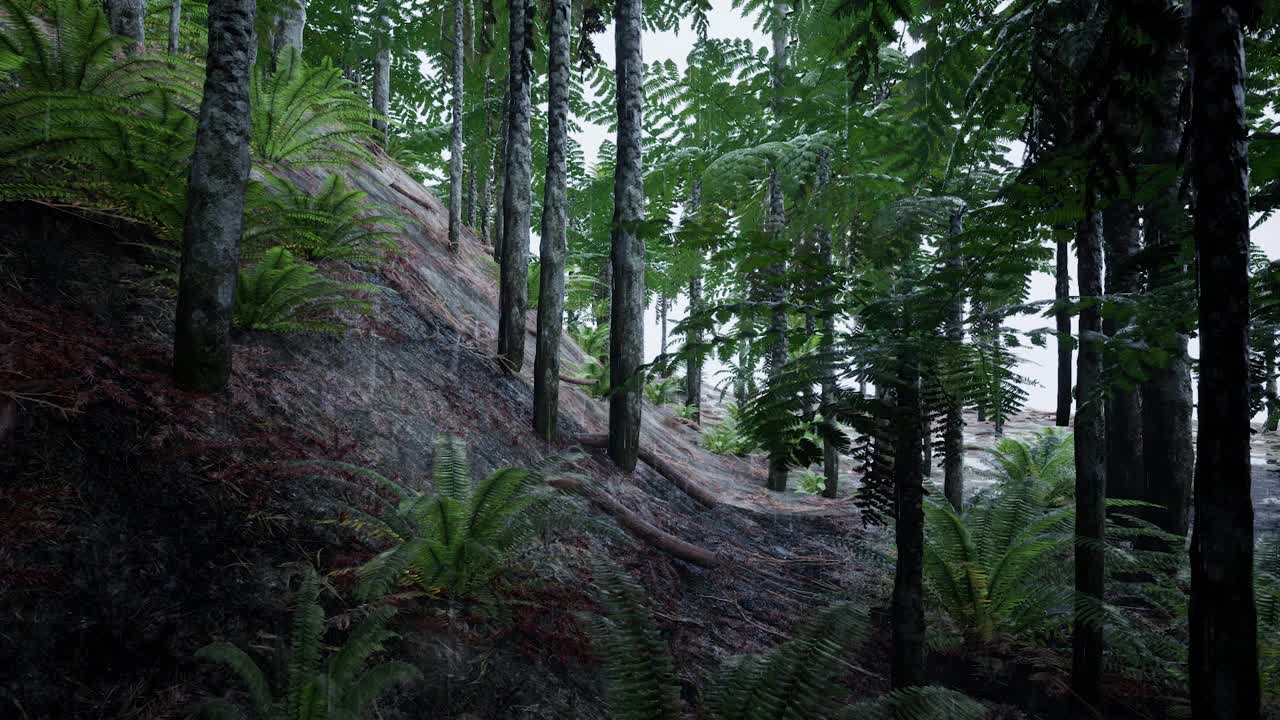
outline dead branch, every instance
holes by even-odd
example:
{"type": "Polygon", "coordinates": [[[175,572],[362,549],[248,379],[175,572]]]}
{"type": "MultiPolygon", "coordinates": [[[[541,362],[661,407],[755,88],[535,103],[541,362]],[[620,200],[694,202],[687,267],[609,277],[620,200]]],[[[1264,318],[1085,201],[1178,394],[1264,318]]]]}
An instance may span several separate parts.
{"type": "MultiPolygon", "coordinates": [[[[671,459],[656,453],[643,445],[638,452],[639,459],[651,467],[657,472],[707,508],[715,508],[719,503],[718,498],[712,493],[693,479],[693,473],[691,469],[671,459]]],[[[608,448],[608,436],[604,434],[596,435],[579,435],[577,441],[583,446],[597,448],[608,448]]]]}

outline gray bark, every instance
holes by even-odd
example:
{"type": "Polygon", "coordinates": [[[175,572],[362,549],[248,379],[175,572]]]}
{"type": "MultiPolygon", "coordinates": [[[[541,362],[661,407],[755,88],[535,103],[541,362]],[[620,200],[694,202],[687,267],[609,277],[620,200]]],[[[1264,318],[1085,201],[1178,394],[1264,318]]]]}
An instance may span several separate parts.
{"type": "Polygon", "coordinates": [[[570,75],[570,22],[571,0],[552,0],[548,52],[548,120],[547,165],[545,178],[540,251],[540,292],[537,313],[537,330],[534,375],[534,429],[547,441],[553,440],[557,425],[560,364],[559,353],[563,316],[565,273],[564,265],[567,248],[567,173],[568,117],[570,75]]]}
{"type": "Polygon", "coordinates": [[[641,418],[642,380],[639,376],[643,355],[645,292],[645,243],[641,232],[645,209],[643,182],[642,139],[643,102],[643,67],[641,42],[642,4],[640,0],[617,0],[615,5],[617,113],[618,119],[612,246],[613,287],[610,334],[610,387],[609,455],[619,467],[628,472],[634,469],[637,458],[641,418]]]}
{"type": "Polygon", "coordinates": [[[378,47],[375,53],[372,89],[372,109],[376,116],[373,120],[373,127],[381,133],[384,145],[387,139],[390,91],[390,75],[391,55],[389,47],[389,21],[385,15],[377,18],[378,47]]]}
{"type": "Polygon", "coordinates": [[[530,87],[532,68],[532,54],[531,37],[535,7],[531,0],[512,0],[510,7],[510,73],[503,211],[503,235],[500,270],[498,353],[504,366],[515,373],[523,367],[526,331],[525,324],[527,305],[527,273],[531,217],[531,120],[530,87]]]}
{"type": "MultiPolygon", "coordinates": [[[[963,400],[958,388],[953,390],[955,396],[949,397],[944,432],[944,496],[957,512],[962,510],[964,481],[963,400]]],[[[963,207],[952,211],[950,222],[950,242],[948,246],[947,270],[956,277],[955,295],[948,310],[946,325],[946,336],[949,342],[959,345],[964,342],[964,295],[959,280],[964,263],[955,240],[963,231],[963,207]]]]}
{"type": "Polygon", "coordinates": [[[1060,427],[1071,426],[1072,386],[1073,369],[1072,365],[1074,342],[1072,331],[1071,311],[1067,307],[1071,299],[1069,265],[1069,242],[1067,233],[1060,229],[1056,233],[1057,237],[1055,287],[1055,313],[1057,352],[1057,402],[1055,424],[1060,427]]]}
{"type": "MultiPolygon", "coordinates": [[[[821,301],[825,311],[821,329],[820,351],[825,366],[821,383],[819,400],[824,428],[823,449],[824,497],[833,498],[837,496],[839,479],[839,456],[837,448],[831,437],[837,432],[831,410],[836,388],[834,349],[834,338],[836,327],[835,289],[829,274],[824,274],[822,282],[823,289],[821,301]]],[[[815,240],[819,267],[831,267],[833,262],[832,239],[829,227],[823,224],[816,229],[815,240]]],[[[824,148],[820,153],[818,166],[817,191],[820,200],[827,193],[830,177],[830,152],[824,148]]]]}
{"type": "Polygon", "coordinates": [[[918,360],[908,352],[900,362],[895,413],[894,473],[895,493],[895,540],[897,555],[891,613],[892,634],[891,653],[891,685],[894,689],[925,685],[925,642],[926,630],[923,601],[924,532],[920,405],[918,360]]]}
{"type": "Polygon", "coordinates": [[[1263,351],[1265,355],[1265,366],[1266,382],[1265,393],[1267,414],[1264,425],[1264,432],[1275,432],[1280,424],[1280,393],[1277,388],[1276,365],[1275,361],[1277,348],[1275,334],[1269,331],[1267,340],[1263,351]]]}
{"type": "Polygon", "coordinates": [[[464,54],[465,45],[464,24],[465,4],[464,0],[453,0],[452,88],[451,107],[450,180],[450,192],[448,238],[449,247],[452,252],[456,252],[461,242],[463,202],[462,198],[463,184],[463,132],[464,54]]]}
{"type": "MultiPolygon", "coordinates": [[[[1141,397],[1137,389],[1126,389],[1114,386],[1109,390],[1106,406],[1107,497],[1125,499],[1140,499],[1145,496],[1143,459],[1141,397]]],[[[1139,292],[1140,278],[1134,267],[1134,257],[1139,251],[1139,214],[1137,206],[1127,198],[1116,198],[1103,210],[1106,292],[1109,297],[1134,296],[1139,292]]],[[[1133,322],[1120,320],[1114,315],[1103,319],[1103,332],[1110,338],[1124,333],[1133,322]]]]}
{"type": "Polygon", "coordinates": [[[144,24],[146,11],[145,0],[108,0],[109,27],[113,34],[125,37],[133,41],[125,48],[126,54],[133,56],[143,54],[145,47],[145,31],[144,24]]]}
{"type": "Polygon", "coordinates": [[[1194,483],[1195,512],[1191,550],[1190,640],[1189,669],[1193,720],[1255,720],[1261,714],[1256,610],[1253,585],[1254,523],[1251,488],[1248,338],[1250,306],[1248,264],[1250,235],[1244,20],[1239,13],[1252,3],[1193,0],[1190,32],[1192,85],[1190,171],[1196,197],[1193,235],[1199,260],[1199,326],[1200,348],[1197,453],[1194,483]]]}
{"type": "Polygon", "coordinates": [[[1106,477],[1105,416],[1103,404],[1100,299],[1103,293],[1102,240],[1101,216],[1091,211],[1080,224],[1077,234],[1078,281],[1082,308],[1079,315],[1079,346],[1077,362],[1077,407],[1074,432],[1076,476],[1075,612],[1072,643],[1073,647],[1072,688],[1082,701],[1094,707],[1099,704],[1103,648],[1102,626],[1097,608],[1102,603],[1104,587],[1104,558],[1106,477]]]}
{"type": "MultiPolygon", "coordinates": [[[[769,243],[770,251],[776,258],[768,274],[768,293],[772,306],[769,324],[769,356],[768,381],[771,386],[780,378],[787,361],[787,315],[784,305],[786,298],[785,280],[786,274],[786,251],[783,235],[786,221],[785,207],[780,178],[776,167],[771,167],[768,179],[765,235],[769,243]]],[[[773,0],[772,55],[771,83],[773,91],[772,105],[776,123],[779,114],[787,60],[786,3],[782,0],[773,0]]],[[[787,486],[788,472],[786,453],[780,448],[773,448],[770,453],[767,488],[774,491],[785,491],[787,486]]]]}
{"type": "Polygon", "coordinates": [[[502,261],[503,243],[505,224],[505,194],[506,154],[509,119],[505,101],[504,103],[497,148],[493,164],[494,191],[493,200],[493,218],[491,234],[494,262],[500,265],[502,261]]]}
{"type": "Polygon", "coordinates": [[[273,67],[284,57],[293,52],[301,54],[303,47],[303,37],[306,21],[306,0],[287,0],[286,4],[282,7],[277,18],[272,48],[272,57],[273,67]]]}
{"type": "Polygon", "coordinates": [[[168,54],[172,56],[177,55],[179,50],[182,5],[181,0],[172,0],[169,19],[168,54]]]}
{"type": "MultiPolygon", "coordinates": [[[[693,349],[687,358],[686,377],[686,401],[693,409],[693,421],[701,423],[703,367],[700,347],[704,339],[700,330],[690,329],[685,343],[693,349]]],[[[694,316],[703,310],[702,269],[700,265],[689,282],[689,315],[694,316]]],[[[701,208],[701,180],[696,180],[693,185],[689,206],[689,216],[696,219],[701,208]]]]}
{"type": "Polygon", "coordinates": [[[230,328],[239,261],[239,246],[242,226],[244,193],[249,171],[250,83],[255,36],[254,32],[255,0],[210,0],[208,14],[208,48],[205,83],[189,180],[174,338],[174,373],[179,387],[200,392],[215,392],[225,387],[231,368],[230,328]]]}

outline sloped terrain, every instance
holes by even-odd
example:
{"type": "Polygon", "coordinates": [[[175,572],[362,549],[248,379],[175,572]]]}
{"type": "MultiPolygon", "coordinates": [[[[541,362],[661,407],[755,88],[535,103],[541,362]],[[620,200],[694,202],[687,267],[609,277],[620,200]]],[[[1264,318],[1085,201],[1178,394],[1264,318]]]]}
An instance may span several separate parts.
{"type": "MultiPolygon", "coordinates": [[[[469,233],[456,255],[447,250],[444,210],[435,198],[391,162],[344,170],[351,183],[410,218],[397,254],[381,267],[347,268],[343,275],[379,286],[372,311],[343,336],[240,334],[231,388],[219,397],[194,396],[174,388],[168,374],[172,296],[134,245],[136,229],[89,222],[49,207],[7,206],[0,217],[0,585],[0,668],[0,708],[28,718],[179,717],[189,703],[228,680],[191,659],[195,649],[215,638],[262,650],[281,645],[297,563],[309,562],[329,572],[349,567],[372,552],[332,526],[331,487],[315,479],[314,460],[341,460],[414,484],[427,481],[433,437],[450,432],[468,440],[478,474],[504,465],[529,465],[577,450],[576,435],[606,430],[607,406],[568,384],[562,387],[561,443],[548,448],[530,432],[532,341],[524,375],[505,374],[494,361],[496,273],[485,247],[469,233]]],[[[686,689],[724,656],[767,649],[835,593],[861,593],[879,603],[884,576],[857,550],[862,526],[849,502],[766,494],[760,465],[706,453],[695,432],[666,411],[647,406],[641,444],[682,467],[717,500],[708,508],[643,464],[629,477],[616,472],[600,451],[588,449],[566,469],[658,530],[715,555],[715,568],[686,563],[618,528],[594,504],[575,499],[582,522],[550,533],[526,552],[495,590],[497,602],[448,612],[407,603],[395,652],[420,666],[427,680],[383,702],[382,717],[513,717],[601,717],[598,680],[583,612],[594,608],[589,576],[601,559],[643,581],[673,646],[686,689]]],[[[850,680],[860,694],[886,687],[878,651],[869,647],[866,663],[850,680]]],[[[568,338],[561,348],[569,371],[585,357],[568,338]]],[[[289,170],[290,180],[314,190],[323,176],[289,170]]],[[[347,609],[334,592],[324,594],[332,613],[347,609]]],[[[341,573],[331,579],[336,590],[350,582],[341,573]]]]}

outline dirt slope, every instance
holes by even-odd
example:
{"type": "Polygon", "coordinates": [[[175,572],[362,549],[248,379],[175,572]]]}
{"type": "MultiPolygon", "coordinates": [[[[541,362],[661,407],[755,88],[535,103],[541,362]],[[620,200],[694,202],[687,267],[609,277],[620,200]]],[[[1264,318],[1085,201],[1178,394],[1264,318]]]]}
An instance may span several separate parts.
{"type": "MultiPolygon", "coordinates": [[[[469,233],[456,255],[448,252],[442,204],[391,162],[342,170],[352,183],[410,218],[398,255],[380,269],[345,269],[350,278],[378,284],[374,312],[341,338],[247,333],[237,339],[234,376],[228,393],[204,398],[177,391],[167,376],[173,299],[125,241],[138,240],[135,230],[90,222],[34,205],[0,209],[0,600],[0,714],[34,718],[180,717],[184,705],[227,680],[190,659],[194,650],[215,637],[264,648],[279,644],[286,623],[292,568],[305,559],[327,571],[348,567],[370,552],[321,522],[325,489],[294,461],[322,458],[357,463],[412,483],[426,478],[435,434],[454,433],[470,441],[478,473],[506,465],[527,465],[574,447],[573,436],[606,430],[607,407],[567,383],[562,390],[562,435],[569,440],[547,448],[530,433],[533,313],[524,374],[504,375],[493,360],[497,274],[486,249],[469,233]]],[[[649,524],[719,556],[721,566],[711,570],[679,561],[613,526],[594,506],[580,501],[582,525],[554,533],[529,551],[497,590],[503,609],[496,614],[461,612],[442,625],[439,614],[407,606],[399,654],[419,663],[428,681],[386,702],[382,717],[464,717],[601,717],[597,681],[581,611],[591,609],[591,563],[604,558],[644,582],[677,651],[678,668],[689,684],[725,655],[766,649],[832,592],[859,592],[880,581],[851,550],[861,529],[851,505],[793,495],[767,496],[760,465],[708,454],[696,445],[697,434],[666,411],[646,406],[643,445],[694,470],[695,480],[720,501],[709,510],[645,465],[624,478],[594,449],[574,469],[649,524]]],[[[869,691],[885,684],[874,652],[851,685],[869,691]]],[[[567,339],[561,348],[567,368],[583,362],[582,350],[567,339]]],[[[316,188],[324,176],[292,172],[295,183],[316,188]]],[[[325,596],[333,613],[345,608],[335,595],[325,596]]]]}

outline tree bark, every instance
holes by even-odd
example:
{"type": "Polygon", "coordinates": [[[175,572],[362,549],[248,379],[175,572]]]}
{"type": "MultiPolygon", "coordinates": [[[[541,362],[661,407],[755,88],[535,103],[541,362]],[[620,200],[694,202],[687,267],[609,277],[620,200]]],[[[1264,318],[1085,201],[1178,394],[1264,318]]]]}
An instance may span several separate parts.
{"type": "Polygon", "coordinates": [[[448,244],[451,252],[457,252],[461,241],[463,221],[462,217],[463,165],[464,140],[463,133],[464,53],[466,38],[464,31],[465,0],[453,0],[452,87],[451,108],[450,177],[450,192],[448,234],[448,244]]]}
{"type": "MultiPolygon", "coordinates": [[[[834,338],[836,330],[836,289],[830,275],[823,273],[821,299],[824,313],[821,329],[820,351],[824,366],[819,399],[824,428],[823,449],[824,497],[834,498],[838,495],[839,472],[839,456],[837,446],[831,437],[837,432],[831,409],[836,391],[834,338]]],[[[832,239],[830,230],[824,223],[817,227],[815,238],[817,257],[819,267],[833,267],[832,239]]],[[[820,151],[818,167],[817,192],[820,199],[826,195],[830,178],[830,152],[825,148],[820,151]]]]}
{"type": "Polygon", "coordinates": [[[1103,292],[1102,239],[1101,216],[1091,208],[1077,231],[1078,278],[1080,298],[1077,394],[1078,407],[1075,418],[1076,512],[1075,527],[1075,614],[1073,626],[1072,688],[1079,699],[1095,708],[1099,705],[1103,649],[1102,627],[1098,607],[1103,602],[1106,476],[1105,418],[1102,379],[1100,300],[1103,292]]]}
{"type": "Polygon", "coordinates": [[[200,392],[215,392],[225,387],[231,371],[230,328],[239,261],[245,187],[249,173],[250,79],[255,38],[254,28],[255,0],[210,0],[208,14],[208,46],[205,81],[189,181],[178,294],[174,348],[174,373],[179,387],[200,392]]]}
{"type": "Polygon", "coordinates": [[[1068,307],[1071,299],[1069,267],[1069,241],[1066,232],[1058,229],[1057,236],[1055,286],[1055,314],[1058,359],[1057,364],[1057,403],[1055,424],[1060,427],[1071,426],[1072,386],[1073,371],[1072,367],[1073,345],[1071,313],[1068,307]]]}
{"type": "Polygon", "coordinates": [[[494,261],[500,266],[502,261],[503,241],[505,230],[505,219],[504,214],[505,198],[506,155],[509,115],[505,101],[502,116],[498,141],[498,147],[493,162],[493,174],[495,184],[493,200],[493,220],[491,233],[493,254],[494,261]]]}
{"type": "Polygon", "coordinates": [[[389,47],[390,20],[383,14],[377,18],[378,45],[374,59],[372,98],[372,108],[375,116],[372,122],[374,128],[381,133],[383,145],[387,142],[390,91],[390,75],[391,55],[389,47]]]}
{"type": "Polygon", "coordinates": [[[1196,195],[1193,231],[1199,260],[1200,373],[1197,449],[1194,487],[1195,511],[1191,549],[1190,646],[1189,668],[1193,719],[1198,720],[1254,720],[1260,713],[1256,612],[1253,590],[1253,514],[1251,491],[1248,339],[1249,303],[1248,251],[1249,247],[1248,128],[1245,105],[1246,78],[1242,2],[1193,0],[1190,32],[1192,89],[1190,172],[1196,195]]]}
{"type": "Polygon", "coordinates": [[[615,5],[617,101],[618,120],[611,261],[613,270],[610,336],[610,455],[619,468],[629,472],[634,469],[637,459],[642,403],[642,377],[645,295],[645,242],[641,233],[645,210],[642,165],[643,66],[641,41],[642,3],[638,0],[617,0],[615,5]]]}
{"type": "MultiPolygon", "coordinates": [[[[650,449],[642,446],[639,451],[638,458],[674,484],[685,493],[705,507],[712,508],[720,504],[717,497],[694,480],[694,473],[690,468],[650,449]]],[[[581,435],[576,438],[577,442],[586,447],[607,449],[609,440],[607,433],[597,435],[581,435]]]]}
{"type": "Polygon", "coordinates": [[[500,277],[498,352],[501,362],[510,372],[519,372],[523,365],[525,340],[525,320],[527,307],[527,273],[531,216],[531,116],[530,89],[532,69],[532,53],[531,38],[535,5],[529,0],[511,0],[508,115],[503,212],[504,216],[500,277]]]}
{"type": "MultiPolygon", "coordinates": [[[[962,510],[964,483],[963,398],[959,388],[953,388],[948,399],[944,432],[944,497],[958,513],[962,510]]],[[[963,231],[963,208],[956,208],[951,215],[947,262],[947,271],[955,277],[954,290],[955,294],[948,309],[946,325],[946,336],[949,342],[959,346],[964,342],[964,297],[960,276],[963,269],[963,261],[957,239],[963,231]]]]}
{"type": "MultiPolygon", "coordinates": [[[[772,304],[769,323],[769,353],[768,382],[771,387],[780,380],[787,361],[787,314],[784,304],[786,300],[786,249],[783,235],[786,221],[784,200],[780,176],[775,163],[770,168],[768,179],[765,235],[774,259],[766,280],[769,284],[767,292],[772,304]]],[[[771,105],[775,124],[779,122],[787,59],[787,7],[784,0],[774,0],[773,7],[771,82],[773,96],[771,105]]],[[[775,447],[770,450],[767,488],[774,491],[786,491],[788,477],[787,456],[783,448],[775,447]]]]}
{"type": "MultiPolygon", "coordinates": [[[[1143,460],[1141,399],[1137,388],[1127,389],[1114,385],[1109,390],[1105,410],[1107,478],[1107,497],[1122,499],[1141,499],[1146,496],[1143,460]]],[[[1113,198],[1103,212],[1105,259],[1105,291],[1112,301],[1118,298],[1135,296],[1140,290],[1140,278],[1134,267],[1134,258],[1139,251],[1139,213],[1136,204],[1126,197],[1113,198]]],[[[1112,314],[1103,319],[1103,333],[1109,337],[1123,335],[1133,322],[1121,319],[1112,314]]],[[[1126,136],[1134,133],[1131,129],[1123,128],[1118,132],[1126,136]]]]}
{"type": "Polygon", "coordinates": [[[1280,393],[1277,388],[1276,363],[1276,338],[1274,332],[1268,331],[1268,336],[1263,351],[1265,355],[1265,370],[1266,378],[1265,395],[1267,412],[1264,424],[1264,432],[1275,432],[1280,424],[1280,393]]]}
{"type": "Polygon", "coordinates": [[[170,56],[176,56],[179,50],[182,4],[181,0],[172,0],[170,9],[169,24],[168,46],[167,51],[170,56]]]}
{"type": "Polygon", "coordinates": [[[274,35],[272,39],[272,68],[276,67],[282,57],[294,52],[300,55],[303,48],[303,37],[306,21],[306,0],[287,0],[281,7],[277,17],[274,35]]]}
{"type": "MultiPolygon", "coordinates": [[[[1195,465],[1192,430],[1193,408],[1187,333],[1175,327],[1171,347],[1164,348],[1171,356],[1165,367],[1150,368],[1148,380],[1142,385],[1143,432],[1146,500],[1161,506],[1149,512],[1163,530],[1184,537],[1188,530],[1193,475],[1195,465]]],[[[1144,208],[1143,224],[1145,245],[1156,257],[1155,266],[1149,274],[1149,289],[1153,292],[1174,288],[1188,273],[1185,250],[1190,230],[1180,195],[1180,172],[1144,208]]],[[[1187,60],[1185,47],[1178,41],[1167,49],[1164,63],[1159,74],[1160,97],[1164,99],[1149,126],[1144,142],[1144,155],[1148,165],[1176,167],[1184,134],[1183,101],[1187,60]]],[[[1180,545],[1175,552],[1184,552],[1180,545]]]]}
{"type": "Polygon", "coordinates": [[[540,292],[537,313],[537,331],[534,377],[534,428],[539,435],[549,441],[554,438],[558,416],[560,345],[563,317],[565,274],[564,266],[567,249],[567,164],[570,51],[569,47],[571,0],[552,0],[548,52],[548,140],[540,246],[540,292]]]}
{"type": "Polygon", "coordinates": [[[109,27],[113,34],[125,37],[133,41],[125,49],[126,54],[132,56],[141,55],[145,49],[145,29],[144,25],[146,10],[145,0],[108,0],[109,27]]]}
{"type": "Polygon", "coordinates": [[[921,464],[921,413],[918,389],[919,375],[917,359],[908,352],[900,364],[894,412],[896,420],[894,453],[895,513],[895,537],[897,556],[892,604],[891,684],[894,689],[925,685],[924,651],[926,627],[923,604],[924,530],[922,469],[921,464]]]}
{"type": "MultiPolygon", "coordinates": [[[[700,346],[704,340],[700,330],[689,329],[686,343],[695,349],[688,354],[686,372],[686,402],[693,408],[692,419],[697,423],[701,422],[703,368],[700,346]]],[[[702,283],[702,269],[700,265],[689,282],[689,316],[694,316],[703,310],[702,283]]],[[[693,185],[689,207],[689,216],[696,219],[701,208],[701,180],[696,180],[693,185]]]]}

